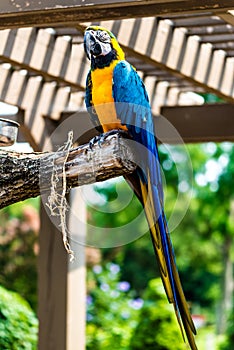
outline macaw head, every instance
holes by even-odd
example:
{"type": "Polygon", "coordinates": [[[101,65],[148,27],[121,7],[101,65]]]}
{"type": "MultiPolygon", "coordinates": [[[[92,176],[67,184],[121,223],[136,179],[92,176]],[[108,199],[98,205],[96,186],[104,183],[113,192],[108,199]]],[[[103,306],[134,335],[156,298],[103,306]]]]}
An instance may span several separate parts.
{"type": "Polygon", "coordinates": [[[113,33],[106,29],[102,27],[98,26],[90,26],[85,30],[84,39],[84,46],[85,52],[89,60],[94,63],[98,66],[98,62],[101,62],[102,65],[109,65],[112,60],[117,59],[124,60],[124,53],[119,45],[117,40],[113,33]]]}

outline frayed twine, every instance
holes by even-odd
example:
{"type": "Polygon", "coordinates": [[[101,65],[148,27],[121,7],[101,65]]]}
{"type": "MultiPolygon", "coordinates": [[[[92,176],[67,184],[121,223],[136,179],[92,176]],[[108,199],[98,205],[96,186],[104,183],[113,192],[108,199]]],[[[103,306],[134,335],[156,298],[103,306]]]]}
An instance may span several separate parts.
{"type": "Polygon", "coordinates": [[[66,198],[66,177],[65,166],[73,141],[73,131],[68,132],[68,139],[64,145],[60,147],[54,155],[52,163],[53,163],[53,170],[51,176],[51,191],[48,197],[48,202],[46,204],[50,211],[50,215],[59,217],[60,221],[59,227],[61,228],[63,243],[66,250],[70,257],[70,262],[74,261],[75,257],[73,250],[71,248],[68,238],[68,231],[66,221],[66,213],[68,210],[68,206],[66,198]],[[61,165],[56,165],[55,161],[57,158],[56,154],[59,152],[64,152],[64,159],[62,169],[62,177],[61,174],[61,165]],[[61,195],[58,191],[62,189],[61,195]]]}

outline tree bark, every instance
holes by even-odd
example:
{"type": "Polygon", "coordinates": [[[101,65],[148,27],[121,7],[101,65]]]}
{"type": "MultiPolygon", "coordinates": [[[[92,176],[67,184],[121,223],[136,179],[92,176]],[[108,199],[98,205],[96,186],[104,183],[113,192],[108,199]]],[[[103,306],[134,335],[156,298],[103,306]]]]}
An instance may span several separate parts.
{"type": "Polygon", "coordinates": [[[0,209],[14,203],[49,192],[51,188],[51,180],[53,172],[56,168],[56,173],[61,180],[63,173],[66,177],[66,187],[68,192],[70,188],[101,181],[122,175],[132,173],[136,168],[132,151],[128,144],[128,139],[117,132],[111,135],[108,135],[103,139],[101,144],[96,142],[91,149],[89,144],[84,145],[71,149],[68,153],[64,151],[51,152],[47,153],[20,153],[5,151],[0,151],[0,209]]]}

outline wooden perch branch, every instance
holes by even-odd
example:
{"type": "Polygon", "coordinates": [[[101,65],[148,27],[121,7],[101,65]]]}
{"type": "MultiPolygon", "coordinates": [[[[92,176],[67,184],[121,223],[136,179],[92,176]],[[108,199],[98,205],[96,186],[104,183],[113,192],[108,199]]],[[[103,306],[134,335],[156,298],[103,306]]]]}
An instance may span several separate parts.
{"type": "MultiPolygon", "coordinates": [[[[61,151],[48,153],[21,153],[1,151],[0,154],[0,209],[14,203],[49,192],[51,187],[51,177],[54,167],[56,166],[57,173],[62,173],[66,156],[65,152],[61,151]]],[[[133,172],[136,168],[134,161],[134,157],[128,144],[128,140],[117,133],[107,136],[100,146],[97,142],[91,150],[88,144],[77,147],[70,150],[65,164],[66,183],[68,192],[70,188],[101,181],[133,172]]]]}

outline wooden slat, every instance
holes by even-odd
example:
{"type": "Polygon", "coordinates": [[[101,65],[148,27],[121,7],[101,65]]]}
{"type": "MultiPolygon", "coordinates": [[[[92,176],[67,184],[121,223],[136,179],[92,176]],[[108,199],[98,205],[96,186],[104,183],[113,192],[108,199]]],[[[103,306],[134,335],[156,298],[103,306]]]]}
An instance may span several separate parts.
{"type": "Polygon", "coordinates": [[[177,17],[175,14],[172,18],[173,22],[176,27],[182,27],[192,29],[190,28],[203,27],[201,26],[209,27],[207,26],[213,27],[217,26],[222,25],[222,21],[220,17],[216,16],[206,16],[204,11],[203,13],[191,16],[190,15],[186,16],[181,16],[177,17]]]}
{"type": "Polygon", "coordinates": [[[4,100],[9,103],[17,106],[20,99],[20,97],[24,92],[24,84],[26,83],[27,77],[27,71],[23,70],[19,71],[14,71],[11,77],[11,78],[7,92],[5,97],[4,100]]]}
{"type": "Polygon", "coordinates": [[[65,110],[68,104],[71,90],[70,91],[70,87],[60,87],[56,92],[56,96],[54,99],[53,104],[50,109],[51,110],[47,111],[44,112],[48,115],[53,119],[57,120],[60,118],[61,112],[65,110]]]}
{"type": "Polygon", "coordinates": [[[136,50],[140,53],[143,54],[148,51],[147,50],[148,46],[151,39],[153,25],[154,25],[155,18],[153,17],[149,17],[148,19],[147,17],[147,22],[145,21],[140,21],[140,25],[138,29],[138,32],[136,40],[135,45],[136,50]]]}
{"type": "Polygon", "coordinates": [[[155,95],[158,98],[154,98],[151,104],[153,114],[159,114],[161,106],[165,105],[167,102],[167,97],[168,91],[170,86],[168,82],[159,82],[156,86],[155,95]]]}
{"type": "Polygon", "coordinates": [[[44,144],[47,143],[47,147],[49,147],[48,139],[49,137],[49,131],[46,126],[45,120],[42,116],[48,115],[52,115],[57,118],[64,109],[68,102],[68,94],[71,92],[65,88],[58,89],[55,82],[43,82],[42,77],[31,77],[28,81],[25,91],[24,97],[20,106],[21,109],[22,107],[25,111],[24,122],[24,127],[31,131],[30,132],[33,140],[29,140],[35,150],[42,150],[44,144]]]}
{"type": "Polygon", "coordinates": [[[12,51],[10,55],[12,59],[17,61],[21,63],[25,63],[25,56],[27,55],[28,51],[33,49],[30,46],[30,44],[34,44],[34,42],[36,38],[36,29],[34,28],[22,28],[17,31],[12,49],[12,51]]]}
{"type": "Polygon", "coordinates": [[[75,111],[81,109],[82,106],[84,106],[84,93],[82,92],[74,92],[70,94],[70,98],[68,104],[67,109],[71,111],[75,111]]]}
{"type": "Polygon", "coordinates": [[[204,43],[206,44],[201,44],[201,46],[195,72],[194,75],[195,80],[199,82],[204,83],[206,84],[207,80],[206,82],[207,73],[212,56],[212,45],[209,43],[204,43]]]}
{"type": "Polygon", "coordinates": [[[233,97],[233,86],[234,68],[234,57],[229,57],[226,59],[225,70],[224,68],[223,78],[221,84],[221,91],[225,94],[231,94],[233,97]]]}
{"type": "Polygon", "coordinates": [[[168,92],[167,103],[168,106],[172,106],[176,105],[175,106],[179,104],[179,100],[180,90],[178,87],[171,87],[168,92]]]}
{"type": "Polygon", "coordinates": [[[166,62],[167,66],[173,69],[177,69],[180,70],[181,66],[181,55],[185,56],[184,55],[184,51],[183,49],[186,43],[187,38],[186,37],[187,30],[183,28],[175,28],[174,33],[172,41],[170,47],[168,58],[166,62]]]}
{"type": "Polygon", "coordinates": [[[66,72],[67,66],[63,68],[64,63],[68,63],[70,57],[71,47],[71,42],[67,40],[62,37],[58,37],[56,40],[53,50],[51,58],[48,69],[48,73],[51,75],[61,77],[62,77],[62,79],[66,72]]]}
{"type": "Polygon", "coordinates": [[[223,74],[224,67],[226,55],[225,51],[221,50],[215,50],[213,54],[212,63],[212,65],[208,79],[207,84],[217,89],[221,88],[220,87],[220,84],[223,74]]]}
{"type": "Polygon", "coordinates": [[[171,43],[173,27],[172,22],[168,20],[163,20],[159,22],[157,30],[154,34],[155,35],[155,39],[151,54],[150,53],[150,58],[155,61],[162,62],[164,62],[167,58],[167,54],[171,43]]]}
{"type": "Polygon", "coordinates": [[[0,65],[0,99],[3,101],[5,101],[5,99],[9,85],[12,74],[11,64],[6,64],[6,63],[0,65]]]}
{"type": "Polygon", "coordinates": [[[66,5],[63,0],[51,0],[50,2],[43,0],[30,2],[10,2],[6,0],[2,0],[0,6],[0,28],[39,26],[51,26],[58,24],[67,26],[78,22],[93,21],[105,19],[107,20],[114,19],[143,17],[147,17],[178,13],[189,13],[209,11],[217,12],[222,10],[223,12],[234,8],[234,0],[210,0],[205,2],[201,0],[195,0],[191,1],[183,0],[170,0],[166,1],[158,0],[117,0],[113,1],[107,0],[98,0],[94,2],[93,0],[78,0],[74,1],[72,0],[66,1],[66,5]]]}
{"type": "MultiPolygon", "coordinates": [[[[136,20],[133,18],[126,21],[121,21],[120,26],[120,28],[118,32],[118,40],[125,46],[129,46],[131,35],[131,34],[134,30],[134,25],[136,20]]],[[[105,22],[103,22],[103,25],[105,25],[105,22]]]]}
{"type": "Polygon", "coordinates": [[[2,30],[0,33],[1,33],[0,48],[0,54],[3,54],[9,37],[9,35],[11,32],[11,30],[9,29],[4,29],[6,30],[2,30]]]}
{"type": "Polygon", "coordinates": [[[42,77],[30,77],[27,85],[22,103],[20,107],[25,110],[33,110],[35,111],[37,107],[37,101],[38,101],[37,97],[39,94],[43,84],[42,77]]]}
{"type": "Polygon", "coordinates": [[[37,145],[38,145],[41,150],[47,136],[46,131],[45,122],[41,116],[50,114],[50,112],[53,106],[53,102],[55,98],[57,86],[56,83],[44,83],[39,93],[36,98],[36,102],[35,109],[31,110],[26,109],[25,113],[26,117],[26,122],[30,127],[31,132],[34,138],[37,145]]]}
{"type": "Polygon", "coordinates": [[[17,30],[6,30],[0,31],[0,60],[11,63],[11,64],[43,76],[47,80],[56,81],[65,85],[69,85],[77,89],[84,89],[85,80],[83,74],[88,72],[88,68],[87,62],[84,58],[84,53],[82,44],[77,50],[76,46],[72,47],[70,42],[64,37],[56,37],[52,31],[44,29],[36,30],[32,28],[21,28],[17,30]],[[75,71],[72,75],[73,67],[75,71]],[[75,73],[77,69],[77,76],[75,73]],[[80,84],[83,84],[81,88],[80,84]]]}
{"type": "Polygon", "coordinates": [[[185,75],[186,76],[193,76],[194,72],[194,68],[196,67],[196,63],[199,56],[200,42],[200,40],[198,36],[196,36],[192,35],[191,37],[190,35],[187,41],[187,44],[182,65],[181,68],[181,73],[185,75]]]}
{"type": "Polygon", "coordinates": [[[89,68],[89,63],[86,57],[83,49],[83,45],[73,45],[72,48],[70,55],[70,58],[65,76],[65,80],[72,83],[84,88],[85,84],[81,85],[81,81],[86,82],[86,78],[89,68]]]}
{"type": "Polygon", "coordinates": [[[32,53],[31,59],[29,63],[29,66],[39,71],[41,70],[41,71],[45,70],[46,66],[45,68],[46,57],[51,57],[53,51],[55,38],[52,34],[45,30],[40,29],[35,40],[35,46],[32,53]]]}
{"type": "Polygon", "coordinates": [[[153,101],[155,92],[156,78],[154,77],[149,76],[144,79],[144,82],[149,98],[151,104],[151,101],[153,101]]]}

